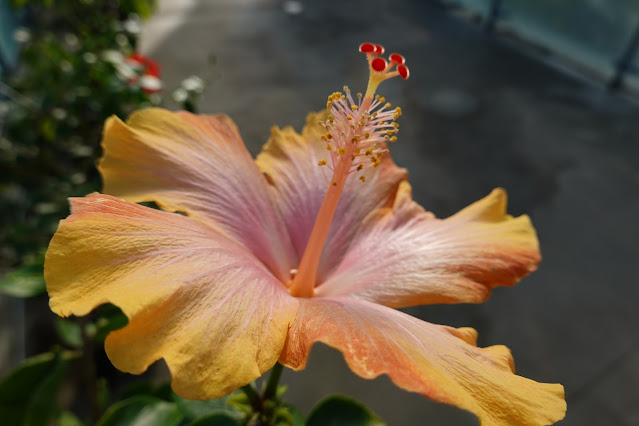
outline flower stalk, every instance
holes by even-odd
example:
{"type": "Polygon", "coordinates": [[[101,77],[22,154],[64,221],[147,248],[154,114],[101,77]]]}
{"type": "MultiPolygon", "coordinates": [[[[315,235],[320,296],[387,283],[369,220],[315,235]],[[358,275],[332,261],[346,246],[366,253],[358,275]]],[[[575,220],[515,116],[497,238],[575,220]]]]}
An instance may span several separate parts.
{"type": "Polygon", "coordinates": [[[275,414],[275,410],[273,408],[277,406],[277,391],[283,368],[279,362],[274,365],[261,395],[258,393],[254,383],[248,384],[241,388],[245,394],[251,406],[252,410],[249,416],[252,420],[249,424],[257,426],[270,424],[275,414]]]}

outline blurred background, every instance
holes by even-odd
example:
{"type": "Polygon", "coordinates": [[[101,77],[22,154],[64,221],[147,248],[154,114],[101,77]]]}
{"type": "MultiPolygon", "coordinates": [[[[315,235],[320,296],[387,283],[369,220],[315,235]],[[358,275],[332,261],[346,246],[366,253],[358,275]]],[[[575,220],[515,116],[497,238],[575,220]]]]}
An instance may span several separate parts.
{"type": "MultiPolygon", "coordinates": [[[[95,391],[106,401],[118,400],[131,378],[117,373],[105,358],[101,342],[108,330],[123,325],[117,310],[105,308],[85,322],[59,321],[48,310],[42,277],[42,256],[59,220],[68,214],[66,199],[101,189],[96,167],[102,121],[112,113],[124,117],[134,109],[152,105],[210,113],[225,112],[235,120],[250,151],[257,155],[272,125],[301,127],[308,112],[324,108],[326,96],[346,84],[356,91],[365,89],[368,69],[356,46],[368,40],[405,55],[412,78],[383,84],[380,93],[403,110],[399,143],[393,146],[394,161],[409,170],[415,200],[440,217],[446,217],[501,186],[508,190],[510,214],[530,214],[538,232],[544,259],[539,269],[512,289],[498,289],[483,305],[429,306],[408,309],[411,314],[432,322],[478,329],[480,347],[503,343],[513,351],[518,374],[540,381],[564,384],[569,408],[562,425],[639,425],[639,275],[639,4],[634,0],[352,0],[162,0],[0,1],[0,293],[0,378],[27,358],[59,347],[84,348],[82,359],[98,361],[76,380],[60,379],[59,403],[82,418],[88,416],[78,383],[112,383],[112,389],[95,391]]],[[[398,389],[384,377],[368,382],[350,373],[339,353],[317,344],[304,372],[285,371],[282,382],[291,386],[286,399],[307,413],[318,400],[333,392],[358,398],[391,425],[476,425],[475,416],[398,389]]],[[[167,377],[160,364],[152,372],[157,384],[167,377]]]]}

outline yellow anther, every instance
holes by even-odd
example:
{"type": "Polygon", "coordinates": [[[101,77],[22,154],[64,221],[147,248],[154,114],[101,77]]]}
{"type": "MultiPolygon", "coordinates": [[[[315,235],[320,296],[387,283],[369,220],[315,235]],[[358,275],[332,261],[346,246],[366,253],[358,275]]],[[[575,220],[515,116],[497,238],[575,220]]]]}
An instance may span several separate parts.
{"type": "Polygon", "coordinates": [[[372,154],[372,150],[370,149],[369,149],[365,151],[365,155],[368,156],[370,156],[372,154]]]}
{"type": "Polygon", "coordinates": [[[396,136],[392,136],[390,139],[390,142],[395,142],[397,141],[397,137],[396,136]]]}
{"type": "Polygon", "coordinates": [[[392,122],[393,127],[397,128],[399,127],[399,123],[395,122],[392,122]]]}
{"type": "Polygon", "coordinates": [[[354,136],[351,140],[352,143],[356,143],[359,142],[360,138],[360,137],[356,135],[357,136],[354,136]]]}
{"type": "Polygon", "coordinates": [[[365,126],[365,122],[364,121],[360,121],[358,124],[359,124],[359,127],[363,127],[365,126]]]}
{"type": "Polygon", "coordinates": [[[343,90],[346,92],[350,92],[350,91],[349,87],[345,85],[344,87],[343,85],[343,90]]]}
{"type": "Polygon", "coordinates": [[[365,182],[366,178],[365,180],[365,176],[360,176],[359,179],[360,180],[363,182],[365,182]]]}
{"type": "Polygon", "coordinates": [[[391,103],[387,103],[383,106],[386,108],[391,108],[391,103]]]}
{"type": "Polygon", "coordinates": [[[385,133],[390,136],[391,135],[393,134],[393,130],[387,130],[385,133]]]}
{"type": "Polygon", "coordinates": [[[396,113],[400,115],[402,115],[402,111],[400,107],[396,107],[395,110],[396,113]]]}
{"type": "Polygon", "coordinates": [[[358,108],[358,106],[356,105],[351,105],[351,109],[354,111],[356,111],[358,108]]]}
{"type": "Polygon", "coordinates": [[[346,118],[346,119],[350,121],[354,118],[350,115],[347,115],[346,118]]]}
{"type": "Polygon", "coordinates": [[[390,139],[391,138],[387,135],[385,135],[384,138],[385,141],[389,141],[390,139]]]}
{"type": "Polygon", "coordinates": [[[369,132],[365,132],[364,136],[367,140],[370,136],[370,133],[369,132]]]}
{"type": "Polygon", "coordinates": [[[362,96],[363,96],[361,92],[358,92],[357,94],[357,98],[362,98],[362,96]]]}
{"type": "Polygon", "coordinates": [[[376,118],[378,114],[376,113],[378,112],[374,112],[372,115],[373,118],[376,118]]]}
{"type": "Polygon", "coordinates": [[[327,137],[323,135],[322,135],[320,139],[325,142],[327,141],[327,137]]]}
{"type": "Polygon", "coordinates": [[[380,100],[380,95],[375,95],[375,100],[379,100],[378,101],[380,100]]]}
{"type": "Polygon", "coordinates": [[[359,155],[361,152],[362,151],[358,148],[357,147],[354,151],[355,156],[356,155],[359,155]]]}
{"type": "Polygon", "coordinates": [[[361,171],[364,167],[364,165],[363,164],[359,164],[356,170],[359,171],[361,171]]]}
{"type": "Polygon", "coordinates": [[[318,164],[319,166],[323,166],[327,164],[327,160],[323,159],[319,161],[318,164]]]}
{"type": "Polygon", "coordinates": [[[340,147],[337,152],[338,152],[339,155],[341,155],[345,154],[345,149],[342,147],[340,147]]]}
{"type": "Polygon", "coordinates": [[[330,140],[331,139],[333,138],[332,134],[329,132],[326,134],[326,138],[330,140]]]}
{"type": "Polygon", "coordinates": [[[385,103],[386,100],[385,97],[380,97],[379,100],[380,103],[385,103]]]}
{"type": "Polygon", "coordinates": [[[326,148],[328,151],[332,151],[333,148],[332,147],[329,143],[326,147],[326,148]]]}

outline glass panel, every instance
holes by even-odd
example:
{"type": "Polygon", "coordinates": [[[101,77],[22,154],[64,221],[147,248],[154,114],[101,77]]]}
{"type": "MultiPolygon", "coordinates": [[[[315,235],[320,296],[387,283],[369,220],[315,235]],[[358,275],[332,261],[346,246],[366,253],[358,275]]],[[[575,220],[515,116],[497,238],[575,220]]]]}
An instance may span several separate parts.
{"type": "Polygon", "coordinates": [[[502,23],[507,25],[523,36],[579,62],[596,69],[607,77],[611,76],[618,61],[630,40],[635,27],[639,24],[639,3],[635,0],[504,0],[502,4],[502,23]]]}

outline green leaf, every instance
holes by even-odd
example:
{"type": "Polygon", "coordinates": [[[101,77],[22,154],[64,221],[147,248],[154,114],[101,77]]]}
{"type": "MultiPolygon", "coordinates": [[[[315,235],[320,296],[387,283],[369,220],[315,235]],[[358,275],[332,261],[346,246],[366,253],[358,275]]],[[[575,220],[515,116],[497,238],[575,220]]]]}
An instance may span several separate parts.
{"type": "Polygon", "coordinates": [[[100,426],[178,426],[184,418],[176,404],[164,401],[160,399],[148,396],[136,396],[117,403],[111,406],[96,425],[100,426]]]}
{"type": "Polygon", "coordinates": [[[149,396],[156,397],[155,392],[155,387],[149,382],[145,380],[138,380],[124,387],[121,393],[121,399],[127,399],[131,398],[135,396],[149,396]]]}
{"type": "Polygon", "coordinates": [[[19,366],[8,374],[0,383],[0,418],[4,424],[20,426],[37,426],[47,424],[49,419],[54,415],[56,410],[55,403],[58,390],[68,366],[68,361],[77,355],[70,352],[57,352],[37,355],[26,360],[19,366]]]}
{"type": "Polygon", "coordinates": [[[72,413],[68,411],[65,411],[60,414],[57,419],[56,425],[59,426],[83,426],[83,423],[72,413]]]}
{"type": "Polygon", "coordinates": [[[27,2],[29,0],[12,0],[11,5],[14,9],[19,9],[23,7],[27,2]]]}
{"type": "Polygon", "coordinates": [[[83,345],[82,337],[82,333],[80,325],[72,320],[57,318],[54,323],[55,328],[62,341],[66,344],[73,348],[79,348],[83,345]]]}
{"type": "Polygon", "coordinates": [[[96,331],[94,339],[99,345],[103,344],[106,337],[110,332],[124,327],[128,323],[128,319],[124,313],[120,309],[113,305],[108,305],[100,308],[100,316],[96,323],[96,331]]]}
{"type": "Polygon", "coordinates": [[[244,412],[233,406],[228,404],[227,401],[228,397],[218,399],[206,400],[188,400],[174,394],[173,399],[186,419],[197,419],[216,414],[227,416],[236,422],[244,416],[244,412]]]}
{"type": "Polygon", "coordinates": [[[312,411],[307,422],[307,426],[329,426],[333,425],[338,426],[346,425],[355,426],[383,426],[385,423],[374,413],[361,403],[353,399],[339,395],[332,395],[321,401],[312,411]]]}
{"type": "Polygon", "coordinates": [[[37,296],[46,292],[46,287],[43,275],[43,268],[42,264],[29,264],[17,268],[7,273],[0,281],[0,292],[14,297],[32,297],[37,296]]]}
{"type": "Polygon", "coordinates": [[[110,399],[110,394],[109,383],[106,378],[97,378],[96,386],[97,390],[97,402],[100,412],[103,412],[109,403],[110,399]]]}
{"type": "Polygon", "coordinates": [[[187,426],[237,426],[240,424],[238,420],[233,417],[223,413],[217,413],[213,414],[210,414],[206,416],[198,418],[190,423],[187,424],[187,426]]]}
{"type": "Polygon", "coordinates": [[[41,135],[48,141],[53,141],[56,136],[56,122],[50,117],[44,117],[40,123],[40,127],[39,127],[41,135]]]}
{"type": "Polygon", "coordinates": [[[290,414],[292,418],[293,423],[293,426],[304,426],[306,425],[306,421],[302,413],[295,407],[289,404],[285,403],[283,406],[290,414]]]}

